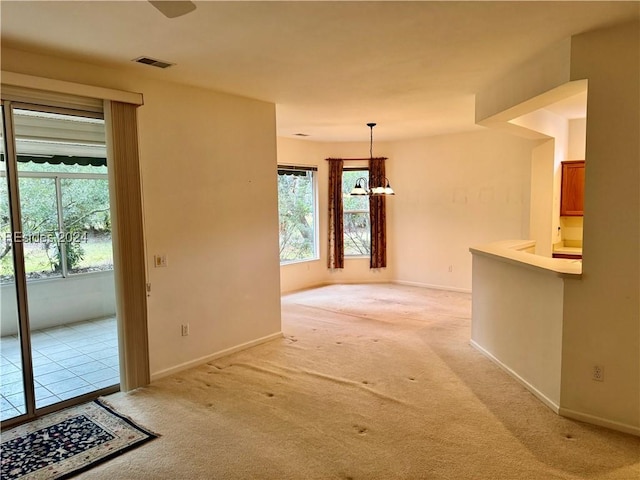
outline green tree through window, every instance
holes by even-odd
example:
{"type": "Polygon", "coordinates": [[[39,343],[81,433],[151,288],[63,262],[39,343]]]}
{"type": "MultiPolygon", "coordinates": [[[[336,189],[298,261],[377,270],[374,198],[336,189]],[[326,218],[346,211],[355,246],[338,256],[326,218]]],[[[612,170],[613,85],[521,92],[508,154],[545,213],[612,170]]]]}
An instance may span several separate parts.
{"type": "Polygon", "coordinates": [[[368,170],[364,169],[344,169],[342,178],[343,200],[344,236],[344,252],[345,256],[369,256],[371,251],[370,240],[369,196],[350,196],[349,193],[353,188],[358,178],[364,178],[368,181],[368,170]]]}
{"type": "MultiPolygon", "coordinates": [[[[104,120],[90,115],[84,116],[27,109],[13,109],[20,210],[22,223],[21,230],[12,237],[8,204],[1,205],[0,218],[0,275],[2,282],[13,282],[13,245],[19,241],[24,247],[24,265],[28,280],[108,270],[113,268],[104,120]]],[[[7,172],[4,151],[0,151],[0,198],[7,199],[7,172]]]]}
{"type": "Polygon", "coordinates": [[[278,195],[280,263],[317,259],[315,183],[315,171],[308,167],[278,167],[278,195]]]}
{"type": "MultiPolygon", "coordinates": [[[[25,267],[28,280],[62,275],[64,261],[66,270],[69,274],[108,270],[113,268],[108,182],[105,175],[101,178],[84,178],[78,177],[57,179],[49,173],[32,172],[19,178],[22,221],[22,241],[25,253],[25,267]],[[61,198],[63,225],[59,225],[58,188],[61,198]]],[[[3,281],[12,281],[13,261],[9,216],[5,209],[0,217],[0,233],[3,237],[0,252],[0,275],[3,281]]],[[[0,196],[6,197],[6,182],[0,182],[0,196]]]]}

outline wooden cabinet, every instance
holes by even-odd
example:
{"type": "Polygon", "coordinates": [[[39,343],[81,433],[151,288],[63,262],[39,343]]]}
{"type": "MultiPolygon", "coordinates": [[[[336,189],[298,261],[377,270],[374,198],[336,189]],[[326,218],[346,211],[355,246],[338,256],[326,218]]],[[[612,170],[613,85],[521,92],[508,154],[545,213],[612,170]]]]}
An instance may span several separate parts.
{"type": "Polygon", "coordinates": [[[562,162],[561,202],[560,216],[583,216],[584,196],[584,172],[585,162],[582,160],[578,161],[570,161],[562,162]]]}

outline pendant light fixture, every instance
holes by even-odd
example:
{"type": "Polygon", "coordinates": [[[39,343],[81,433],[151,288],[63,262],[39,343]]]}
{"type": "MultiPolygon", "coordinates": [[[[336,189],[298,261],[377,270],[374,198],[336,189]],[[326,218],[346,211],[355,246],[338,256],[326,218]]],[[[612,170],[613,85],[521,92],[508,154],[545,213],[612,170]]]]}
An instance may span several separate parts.
{"type": "MultiPolygon", "coordinates": [[[[382,195],[396,195],[390,185],[388,178],[385,177],[384,182],[384,186],[382,185],[369,188],[367,178],[361,177],[356,180],[355,187],[351,190],[350,195],[360,196],[365,195],[379,196],[382,195]]],[[[376,125],[376,123],[367,123],[367,125],[370,129],[370,160],[373,159],[373,129],[376,125]]]]}

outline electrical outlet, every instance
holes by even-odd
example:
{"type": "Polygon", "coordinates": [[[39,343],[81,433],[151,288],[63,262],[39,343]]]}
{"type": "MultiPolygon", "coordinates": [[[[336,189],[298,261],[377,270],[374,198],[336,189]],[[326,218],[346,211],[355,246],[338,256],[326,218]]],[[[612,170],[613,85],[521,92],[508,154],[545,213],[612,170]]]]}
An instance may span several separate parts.
{"type": "Polygon", "coordinates": [[[595,381],[603,382],[604,380],[604,367],[599,365],[594,365],[592,371],[592,379],[595,381]]]}
{"type": "Polygon", "coordinates": [[[188,336],[189,334],[189,324],[182,324],[181,327],[181,332],[182,336],[188,336]]]}

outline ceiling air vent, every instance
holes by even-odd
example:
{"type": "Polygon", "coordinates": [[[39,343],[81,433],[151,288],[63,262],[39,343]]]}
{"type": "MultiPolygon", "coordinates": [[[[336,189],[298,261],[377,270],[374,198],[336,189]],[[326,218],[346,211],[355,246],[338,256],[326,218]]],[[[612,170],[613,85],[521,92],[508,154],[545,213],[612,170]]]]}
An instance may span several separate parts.
{"type": "Polygon", "coordinates": [[[133,60],[135,62],[152,66],[164,69],[174,65],[176,64],[172,63],[171,63],[155,59],[148,57],[140,57],[133,60]]]}

